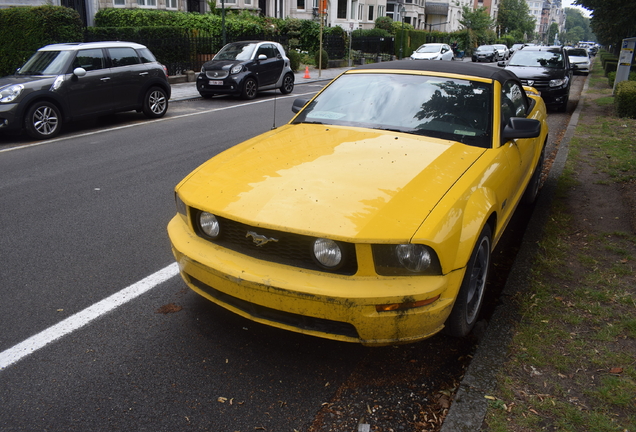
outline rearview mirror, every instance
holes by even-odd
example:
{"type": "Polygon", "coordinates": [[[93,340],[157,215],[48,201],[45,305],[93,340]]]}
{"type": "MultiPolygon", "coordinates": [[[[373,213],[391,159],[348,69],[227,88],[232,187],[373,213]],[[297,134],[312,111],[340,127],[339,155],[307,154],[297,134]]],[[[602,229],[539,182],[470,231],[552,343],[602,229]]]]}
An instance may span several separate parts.
{"type": "Polygon", "coordinates": [[[541,135],[541,122],[538,120],[519,117],[511,117],[502,134],[503,142],[514,139],[529,138],[535,138],[541,135]]]}
{"type": "Polygon", "coordinates": [[[297,113],[306,105],[309,100],[310,99],[302,98],[298,98],[294,100],[292,107],[292,111],[293,113],[297,113]]]}

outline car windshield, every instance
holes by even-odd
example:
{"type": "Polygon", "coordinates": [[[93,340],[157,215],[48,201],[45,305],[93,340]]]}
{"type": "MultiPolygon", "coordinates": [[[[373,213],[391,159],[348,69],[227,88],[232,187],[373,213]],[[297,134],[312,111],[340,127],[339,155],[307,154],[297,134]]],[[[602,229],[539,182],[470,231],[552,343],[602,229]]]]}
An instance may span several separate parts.
{"type": "Polygon", "coordinates": [[[435,53],[440,51],[441,49],[441,45],[424,45],[419,48],[418,48],[416,52],[421,53],[435,53]]]}
{"type": "Polygon", "coordinates": [[[514,53],[509,63],[509,66],[536,67],[554,68],[556,69],[564,67],[562,53],[554,51],[543,51],[521,50],[514,53]]]}
{"type": "Polygon", "coordinates": [[[217,54],[214,58],[214,60],[237,60],[241,61],[250,60],[255,49],[257,45],[253,43],[232,43],[223,47],[217,54]]]}
{"type": "Polygon", "coordinates": [[[479,147],[490,147],[491,132],[492,85],[487,83],[442,77],[402,74],[355,73],[343,75],[331,84],[299,114],[293,123],[307,123],[352,126],[392,131],[452,140],[479,147]]]}
{"type": "Polygon", "coordinates": [[[57,75],[66,73],[67,71],[68,60],[73,56],[74,52],[72,51],[37,51],[20,69],[17,75],[57,75]]]}
{"type": "Polygon", "coordinates": [[[588,55],[586,50],[582,49],[570,49],[572,50],[568,50],[568,56],[572,56],[577,57],[575,56],[582,57],[587,57],[588,55]]]}
{"type": "Polygon", "coordinates": [[[477,51],[484,52],[489,52],[494,50],[494,47],[492,46],[481,46],[477,48],[477,51]]]}

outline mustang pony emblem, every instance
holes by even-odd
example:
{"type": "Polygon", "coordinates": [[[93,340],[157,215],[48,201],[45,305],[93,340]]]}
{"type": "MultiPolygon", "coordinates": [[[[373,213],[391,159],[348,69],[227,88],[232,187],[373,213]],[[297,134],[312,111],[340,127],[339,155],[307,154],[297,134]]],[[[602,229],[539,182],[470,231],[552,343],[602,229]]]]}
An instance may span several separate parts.
{"type": "Polygon", "coordinates": [[[258,234],[252,231],[248,231],[246,235],[247,238],[251,237],[254,243],[259,247],[264,245],[270,242],[278,242],[279,240],[275,238],[269,238],[266,236],[258,234]]]}

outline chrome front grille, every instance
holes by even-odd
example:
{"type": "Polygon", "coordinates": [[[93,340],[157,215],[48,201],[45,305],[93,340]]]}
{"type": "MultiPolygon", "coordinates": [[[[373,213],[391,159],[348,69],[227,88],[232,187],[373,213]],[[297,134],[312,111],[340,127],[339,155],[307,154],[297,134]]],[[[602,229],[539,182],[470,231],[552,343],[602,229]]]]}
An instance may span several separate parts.
{"type": "Polygon", "coordinates": [[[191,209],[192,225],[199,236],[220,246],[257,259],[317,271],[345,275],[354,275],[357,271],[357,259],[354,244],[350,243],[339,242],[344,256],[344,264],[338,269],[326,269],[318,264],[313,256],[313,243],[316,238],[314,237],[255,227],[217,216],[220,227],[220,236],[213,240],[198,231],[198,226],[197,222],[200,211],[195,209],[191,209]],[[261,246],[257,245],[253,236],[248,236],[248,232],[252,232],[258,235],[276,239],[261,246]]]}
{"type": "Polygon", "coordinates": [[[226,78],[229,74],[230,73],[226,70],[206,70],[206,77],[210,79],[215,79],[220,80],[226,78]]]}

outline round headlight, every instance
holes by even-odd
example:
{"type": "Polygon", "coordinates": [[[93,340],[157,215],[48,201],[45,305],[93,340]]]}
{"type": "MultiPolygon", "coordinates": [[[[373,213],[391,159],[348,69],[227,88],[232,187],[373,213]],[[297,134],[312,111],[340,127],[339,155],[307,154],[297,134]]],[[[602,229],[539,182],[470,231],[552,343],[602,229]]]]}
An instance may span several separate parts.
{"type": "Polygon", "coordinates": [[[202,231],[207,237],[215,238],[219,235],[220,231],[220,227],[217,218],[212,214],[205,212],[201,212],[199,216],[199,224],[202,231]]]}
{"type": "Polygon", "coordinates": [[[231,71],[231,74],[237,74],[241,72],[243,67],[240,63],[239,65],[232,66],[230,73],[231,71]]]}
{"type": "Polygon", "coordinates": [[[343,255],[341,249],[335,241],[323,238],[319,238],[314,241],[313,249],[315,258],[323,266],[327,268],[335,268],[341,264],[343,255]]]}
{"type": "Polygon", "coordinates": [[[414,272],[421,272],[427,269],[431,265],[432,259],[429,250],[424,245],[410,244],[401,244],[396,247],[396,253],[400,263],[402,265],[408,270],[414,272]]]}

